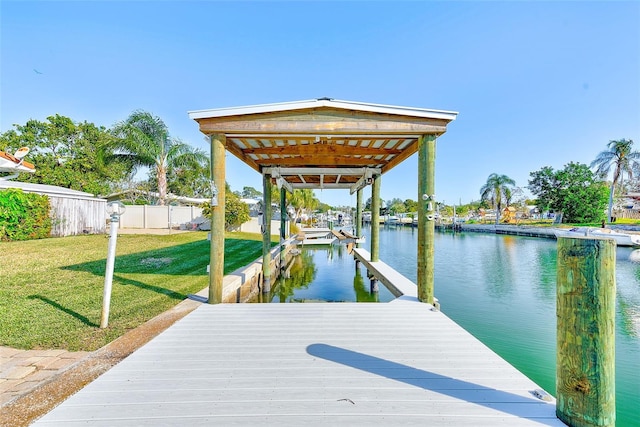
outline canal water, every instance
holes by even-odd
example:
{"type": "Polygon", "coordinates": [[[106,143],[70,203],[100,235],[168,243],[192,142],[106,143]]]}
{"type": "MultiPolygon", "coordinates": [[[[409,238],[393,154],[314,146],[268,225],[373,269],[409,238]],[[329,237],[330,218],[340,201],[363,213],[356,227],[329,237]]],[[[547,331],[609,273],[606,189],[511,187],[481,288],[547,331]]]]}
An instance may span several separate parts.
{"type": "MultiPolygon", "coordinates": [[[[435,294],[441,305],[442,311],[550,393],[555,395],[556,313],[556,240],[478,233],[447,233],[435,234],[435,294]]],[[[372,293],[364,268],[356,271],[354,262],[344,246],[335,245],[329,248],[305,248],[289,265],[289,279],[279,279],[272,294],[262,298],[262,302],[312,302],[331,301],[385,302],[394,298],[381,283],[378,293],[372,293]]],[[[616,384],[617,426],[640,426],[640,250],[618,247],[616,267],[617,294],[616,315],[616,384]]],[[[417,232],[411,227],[384,227],[380,233],[380,259],[410,279],[416,281],[417,232]]],[[[369,242],[369,229],[364,229],[369,242]]]]}

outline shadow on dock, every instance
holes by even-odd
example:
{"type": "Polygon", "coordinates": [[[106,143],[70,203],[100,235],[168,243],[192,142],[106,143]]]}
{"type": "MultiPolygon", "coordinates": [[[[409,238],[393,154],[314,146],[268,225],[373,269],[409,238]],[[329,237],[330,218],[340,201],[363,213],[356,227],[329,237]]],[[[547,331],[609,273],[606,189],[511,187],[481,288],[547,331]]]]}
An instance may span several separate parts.
{"type": "MultiPolygon", "coordinates": [[[[532,397],[528,398],[515,394],[442,375],[347,349],[320,343],[308,345],[306,352],[310,355],[404,383],[417,387],[446,395],[458,399],[471,402],[521,418],[527,411],[527,405],[535,412],[538,405],[546,405],[545,402],[535,397],[535,390],[530,390],[532,397]]],[[[556,418],[550,419],[538,418],[535,420],[542,425],[559,425],[556,418]]]]}

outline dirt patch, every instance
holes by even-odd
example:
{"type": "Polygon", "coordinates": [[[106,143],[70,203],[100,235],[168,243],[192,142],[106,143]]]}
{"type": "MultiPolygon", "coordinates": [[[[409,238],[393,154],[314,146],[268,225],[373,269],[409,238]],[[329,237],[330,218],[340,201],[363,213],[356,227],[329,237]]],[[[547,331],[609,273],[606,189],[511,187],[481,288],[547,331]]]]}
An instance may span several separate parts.
{"type": "Polygon", "coordinates": [[[173,260],[172,258],[156,258],[150,257],[152,258],[146,258],[140,261],[140,264],[156,268],[162,267],[167,265],[171,263],[173,260]]]}

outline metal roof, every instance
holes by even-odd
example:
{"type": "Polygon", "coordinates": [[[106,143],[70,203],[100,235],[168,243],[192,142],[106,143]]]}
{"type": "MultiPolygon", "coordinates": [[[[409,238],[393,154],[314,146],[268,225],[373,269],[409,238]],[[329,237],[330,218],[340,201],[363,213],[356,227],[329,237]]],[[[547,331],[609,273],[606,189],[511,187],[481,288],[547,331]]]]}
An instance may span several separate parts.
{"type": "Polygon", "coordinates": [[[17,188],[27,192],[50,195],[60,197],[87,199],[96,199],[93,194],[57,186],[24,182],[16,181],[0,181],[0,189],[4,189],[17,188]]]}
{"type": "Polygon", "coordinates": [[[226,137],[226,149],[260,173],[271,175],[277,183],[291,190],[295,188],[349,188],[353,192],[370,182],[371,176],[384,173],[403,161],[417,151],[419,138],[426,135],[439,136],[446,132],[447,124],[456,118],[457,112],[420,108],[394,106],[321,98],[313,100],[191,111],[188,116],[198,122],[201,130],[206,135],[218,134],[226,137]]]}
{"type": "Polygon", "coordinates": [[[458,113],[451,111],[429,109],[413,107],[397,106],[341,100],[335,100],[331,98],[319,98],[307,100],[275,103],[236,107],[229,107],[214,109],[196,110],[188,112],[190,118],[196,120],[204,118],[252,114],[283,111],[290,111],[303,109],[324,107],[348,109],[359,111],[412,116],[421,117],[441,118],[451,120],[455,120],[458,113]]]}

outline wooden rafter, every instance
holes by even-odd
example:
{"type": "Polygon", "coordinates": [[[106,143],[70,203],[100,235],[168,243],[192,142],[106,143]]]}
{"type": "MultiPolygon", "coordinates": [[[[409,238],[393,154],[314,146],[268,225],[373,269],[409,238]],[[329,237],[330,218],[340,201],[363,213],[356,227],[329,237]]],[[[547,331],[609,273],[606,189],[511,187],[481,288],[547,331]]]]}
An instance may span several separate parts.
{"type": "Polygon", "coordinates": [[[247,155],[245,155],[242,151],[237,145],[228,143],[226,147],[228,151],[229,151],[241,160],[260,173],[260,167],[256,161],[247,155]]]}
{"type": "Polygon", "coordinates": [[[408,107],[398,107],[322,99],[298,102],[200,111],[190,113],[205,134],[223,133],[226,138],[226,149],[254,169],[262,173],[275,168],[293,168],[297,172],[288,174],[282,172],[281,177],[296,188],[311,188],[321,186],[325,188],[348,188],[354,191],[368,184],[371,180],[371,169],[365,174],[366,168],[376,168],[376,175],[387,172],[415,153],[420,139],[426,136],[438,136],[445,132],[448,123],[455,118],[457,113],[408,107]],[[331,169],[345,170],[351,168],[355,173],[332,173],[331,169]]]}
{"type": "Polygon", "coordinates": [[[298,155],[305,156],[328,155],[371,155],[388,154],[395,155],[400,154],[402,150],[395,149],[364,147],[332,144],[316,144],[312,145],[283,146],[273,147],[250,148],[241,150],[246,154],[287,155],[298,155]]]}
{"type": "Polygon", "coordinates": [[[372,158],[337,157],[339,156],[315,156],[311,157],[295,157],[279,158],[259,159],[254,162],[262,166],[272,166],[276,165],[289,166],[303,166],[307,165],[324,166],[329,166],[333,165],[338,166],[370,166],[374,167],[383,165],[385,161],[372,158]]]}

